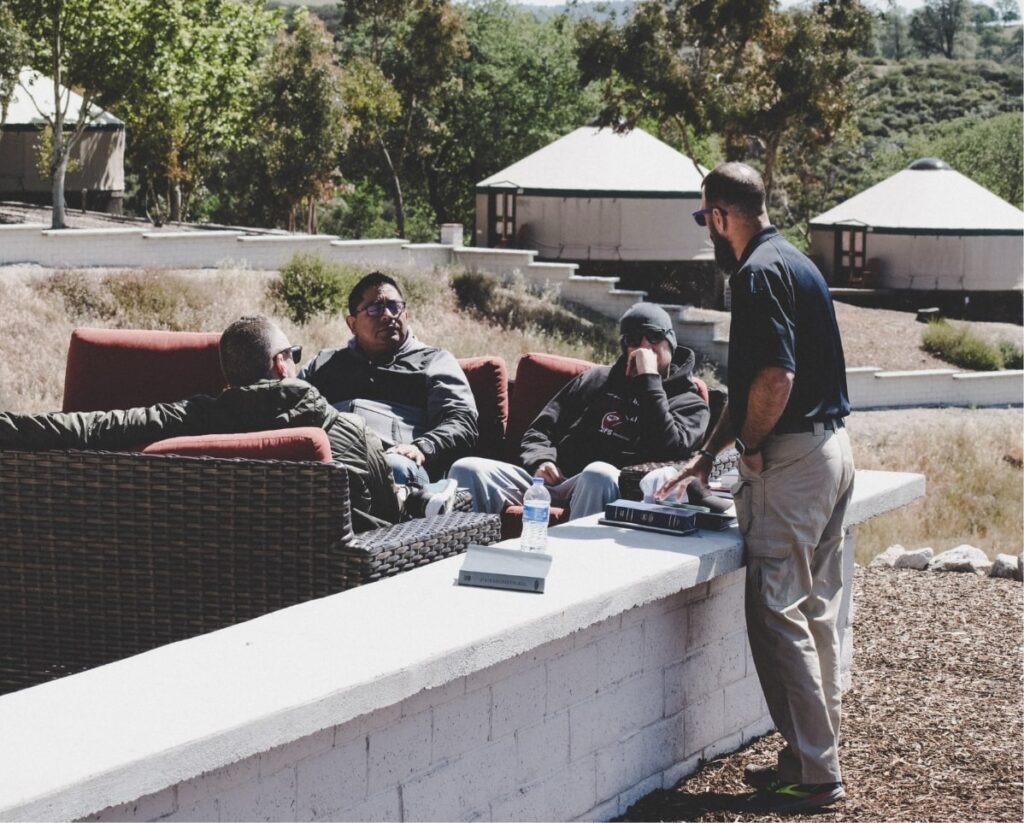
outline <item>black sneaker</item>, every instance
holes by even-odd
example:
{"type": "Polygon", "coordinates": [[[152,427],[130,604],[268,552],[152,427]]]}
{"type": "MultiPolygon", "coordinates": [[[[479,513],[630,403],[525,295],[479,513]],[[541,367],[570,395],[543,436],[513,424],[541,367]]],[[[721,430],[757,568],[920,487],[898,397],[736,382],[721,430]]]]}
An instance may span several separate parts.
{"type": "Polygon", "coordinates": [[[405,502],[405,513],[411,517],[426,517],[446,513],[452,510],[456,498],[457,482],[453,479],[444,479],[422,486],[409,485],[410,490],[405,502]]]}
{"type": "Polygon", "coordinates": [[[743,779],[746,784],[756,789],[767,788],[778,780],[778,772],[776,767],[771,765],[747,764],[744,769],[743,779]]]}
{"type": "Polygon", "coordinates": [[[787,814],[825,807],[845,799],[845,793],[842,783],[838,782],[817,784],[788,784],[781,781],[776,781],[766,787],[759,789],[752,802],[759,810],[779,814],[787,814]]]}

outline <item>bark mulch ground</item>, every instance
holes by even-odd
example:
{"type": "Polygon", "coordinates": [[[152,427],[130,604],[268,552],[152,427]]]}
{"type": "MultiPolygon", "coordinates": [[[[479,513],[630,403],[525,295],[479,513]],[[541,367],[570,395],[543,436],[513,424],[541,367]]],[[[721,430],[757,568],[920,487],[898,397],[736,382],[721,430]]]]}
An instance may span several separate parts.
{"type": "MultiPolygon", "coordinates": [[[[789,817],[841,821],[1021,821],[1024,817],[1024,725],[1022,721],[1022,620],[1024,613],[1024,588],[1017,582],[965,574],[857,568],[854,583],[855,621],[853,686],[844,697],[842,759],[847,801],[812,815],[789,817]]],[[[711,761],[672,789],[653,792],[630,807],[622,821],[743,821],[779,819],[753,811],[747,804],[751,794],[742,781],[743,766],[749,762],[771,763],[783,740],[775,733],[755,740],[739,752],[711,761]]]]}

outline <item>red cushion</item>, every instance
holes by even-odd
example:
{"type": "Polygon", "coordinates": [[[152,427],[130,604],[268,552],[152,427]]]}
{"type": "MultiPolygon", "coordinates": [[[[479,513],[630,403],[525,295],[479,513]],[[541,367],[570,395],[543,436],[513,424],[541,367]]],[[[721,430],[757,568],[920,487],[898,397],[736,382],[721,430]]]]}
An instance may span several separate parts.
{"type": "Polygon", "coordinates": [[[228,458],[326,462],[332,462],[330,442],[325,431],[314,427],[298,427],[285,429],[247,433],[231,433],[169,438],[153,443],[142,450],[148,454],[173,454],[189,456],[204,456],[228,458]]]}
{"type": "Polygon", "coordinates": [[[198,394],[217,395],[225,386],[220,364],[218,347],[220,333],[80,328],[72,333],[67,359],[63,406],[63,411],[85,411],[129,408],[182,399],[198,394]]]}
{"type": "Polygon", "coordinates": [[[458,363],[466,375],[478,409],[480,438],[473,454],[486,457],[500,458],[509,414],[508,375],[505,361],[500,357],[475,357],[459,359],[458,363]]]}
{"type": "MultiPolygon", "coordinates": [[[[503,540],[519,537],[522,531],[522,522],[523,506],[509,506],[500,514],[501,526],[501,536],[503,540]]],[[[568,508],[552,506],[550,510],[549,526],[557,525],[568,521],[570,512],[568,508]]]]}
{"type": "Polygon", "coordinates": [[[518,465],[521,440],[526,431],[544,407],[573,377],[594,366],[591,362],[575,358],[539,353],[529,353],[522,356],[517,365],[515,380],[511,393],[509,416],[506,434],[506,459],[518,465]]]}

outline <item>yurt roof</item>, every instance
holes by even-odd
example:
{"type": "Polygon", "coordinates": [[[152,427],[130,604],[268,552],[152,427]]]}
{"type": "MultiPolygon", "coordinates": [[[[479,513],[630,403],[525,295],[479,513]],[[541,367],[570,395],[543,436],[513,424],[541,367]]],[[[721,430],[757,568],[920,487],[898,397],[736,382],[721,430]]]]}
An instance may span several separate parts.
{"type": "Polygon", "coordinates": [[[693,160],[638,127],[621,134],[607,128],[581,127],[476,184],[478,189],[516,189],[528,194],[549,194],[559,196],[661,197],[668,198],[699,197],[703,175],[707,170],[696,166],[693,160]]]}
{"type": "Polygon", "coordinates": [[[810,220],[810,228],[829,228],[839,224],[865,225],[877,232],[897,234],[991,234],[1024,233],[1024,212],[936,158],[925,158],[810,220]]]}
{"type": "MultiPolygon", "coordinates": [[[[39,128],[47,123],[40,111],[51,117],[55,110],[53,80],[29,68],[25,68],[21,72],[10,104],[7,111],[5,126],[9,128],[39,128]]],[[[94,104],[89,107],[90,118],[89,127],[100,129],[124,129],[124,122],[94,104]]],[[[65,94],[70,93],[70,101],[65,118],[66,124],[76,124],[81,114],[84,102],[82,96],[61,86],[61,97],[66,101],[65,94]]]]}

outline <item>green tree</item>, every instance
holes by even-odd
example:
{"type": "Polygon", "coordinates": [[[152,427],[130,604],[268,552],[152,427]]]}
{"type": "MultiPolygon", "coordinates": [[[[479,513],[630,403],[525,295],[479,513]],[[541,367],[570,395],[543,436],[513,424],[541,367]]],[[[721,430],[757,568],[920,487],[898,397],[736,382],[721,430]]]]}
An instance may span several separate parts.
{"type": "Polygon", "coordinates": [[[908,22],[906,13],[896,0],[887,0],[885,9],[879,13],[879,24],[876,31],[879,42],[879,51],[885,57],[899,62],[907,56],[908,44],[908,22]]]}
{"type": "Polygon", "coordinates": [[[397,234],[406,235],[406,198],[402,187],[410,160],[430,151],[431,133],[440,127],[435,114],[443,98],[460,93],[460,84],[455,72],[458,63],[468,57],[468,46],[461,17],[449,0],[344,0],[337,46],[345,69],[345,101],[355,126],[355,138],[378,153],[394,197],[397,234]]]}
{"type": "Polygon", "coordinates": [[[908,32],[923,55],[940,54],[951,60],[954,56],[955,44],[966,28],[968,11],[970,7],[968,0],[926,0],[925,6],[912,14],[908,32]]]}
{"type": "Polygon", "coordinates": [[[264,154],[274,193],[283,201],[287,213],[289,230],[295,230],[297,210],[302,202],[306,204],[306,231],[317,233],[316,203],[334,194],[338,181],[338,161],[349,131],[342,99],[341,73],[333,59],[333,40],[319,19],[304,12],[296,16],[294,33],[280,33],[262,69],[257,123],[264,138],[264,154]]]}
{"type": "Polygon", "coordinates": [[[250,104],[254,95],[258,58],[265,48],[267,36],[280,26],[279,14],[262,11],[262,4],[246,0],[146,0],[146,13],[138,31],[139,49],[146,57],[121,76],[106,79],[101,100],[117,107],[132,136],[128,146],[130,165],[138,172],[145,195],[146,211],[155,222],[181,220],[187,212],[191,195],[201,186],[218,158],[247,139],[254,139],[250,104]]]}
{"type": "Polygon", "coordinates": [[[28,45],[26,36],[18,25],[13,12],[6,2],[0,1],[0,129],[6,121],[8,109],[17,85],[20,72],[26,62],[28,55],[28,45]]]}
{"type": "Polygon", "coordinates": [[[455,64],[460,93],[444,97],[437,109],[436,124],[417,159],[427,198],[439,222],[471,222],[473,212],[475,182],[524,157],[571,130],[590,122],[600,108],[597,88],[580,89],[575,54],[575,24],[564,15],[540,19],[501,0],[494,0],[463,8],[465,30],[470,49],[468,59],[455,64]]]}
{"type": "Polygon", "coordinates": [[[143,63],[143,54],[138,51],[140,26],[146,11],[146,0],[6,0],[6,7],[10,9],[27,37],[30,63],[50,74],[53,84],[54,111],[40,112],[53,135],[49,170],[52,183],[52,227],[65,228],[64,186],[68,161],[72,150],[97,110],[93,105],[105,80],[124,75],[143,63]],[[73,84],[83,98],[80,116],[65,134],[73,84]]]}
{"type": "Polygon", "coordinates": [[[870,35],[870,14],[857,0],[823,0],[808,8],[778,14],[771,3],[737,3],[730,0],[679,0],[673,3],[643,0],[623,27],[595,22],[581,27],[580,58],[584,78],[604,81],[604,106],[600,121],[618,128],[630,127],[642,117],[677,121],[687,154],[696,155],[687,134],[718,131],[723,135],[728,159],[756,159],[762,163],[766,186],[771,188],[777,162],[787,141],[798,140],[825,147],[853,113],[854,92],[852,82],[857,50],[865,46],[870,35]]]}

